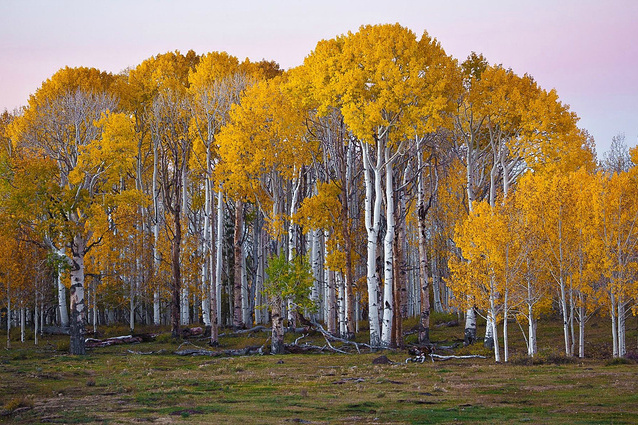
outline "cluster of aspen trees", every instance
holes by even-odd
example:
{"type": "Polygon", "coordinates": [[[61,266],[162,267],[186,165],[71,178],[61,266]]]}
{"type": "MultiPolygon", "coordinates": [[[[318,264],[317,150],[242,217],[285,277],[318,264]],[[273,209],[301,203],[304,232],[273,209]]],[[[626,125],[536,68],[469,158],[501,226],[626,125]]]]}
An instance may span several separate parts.
{"type": "Polygon", "coordinates": [[[630,154],[619,139],[605,161],[597,164],[591,137],[577,126],[577,118],[554,92],[542,89],[530,75],[521,76],[474,53],[462,63],[446,54],[440,44],[426,33],[420,36],[397,24],[360,27],[360,31],[321,41],[299,67],[284,71],[273,61],[241,61],[225,52],[160,54],[116,75],[85,67],[60,69],[35,92],[23,109],[1,115],[0,198],[1,231],[0,280],[6,331],[19,322],[34,325],[36,333],[51,324],[70,328],[72,354],[84,354],[86,330],[114,323],[170,325],[175,337],[190,323],[203,323],[215,345],[220,327],[246,328],[258,324],[272,324],[272,352],[282,352],[284,329],[316,320],[329,332],[347,339],[369,330],[369,344],[377,348],[403,345],[403,318],[419,317],[418,342],[429,344],[430,311],[464,314],[466,342],[476,342],[476,313],[487,317],[486,339],[500,361],[499,334],[503,335],[504,359],[508,359],[507,324],[514,319],[527,325],[528,354],[536,354],[536,323],[541,314],[556,309],[564,321],[566,355],[574,355],[576,321],[579,329],[579,354],[583,356],[585,321],[595,313],[611,316],[615,356],[625,354],[624,320],[635,308],[637,177],[630,154]]]}

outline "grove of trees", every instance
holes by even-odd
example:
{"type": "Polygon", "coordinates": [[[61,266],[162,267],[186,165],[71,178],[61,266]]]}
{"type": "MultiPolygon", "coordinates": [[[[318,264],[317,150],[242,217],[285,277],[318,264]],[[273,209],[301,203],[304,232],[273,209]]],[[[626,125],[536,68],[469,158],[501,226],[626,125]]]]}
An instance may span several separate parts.
{"type": "Polygon", "coordinates": [[[537,320],[553,312],[563,319],[565,356],[583,356],[587,320],[596,313],[610,318],[614,357],[626,355],[625,321],[638,307],[638,149],[628,150],[622,136],[615,138],[610,152],[597,163],[591,136],[577,126],[577,117],[553,90],[545,90],[529,75],[521,76],[474,53],[462,62],[447,55],[437,40],[395,24],[360,27],[359,31],[319,42],[300,66],[283,72],[274,61],[242,61],[222,51],[203,54],[171,52],[152,57],[117,76],[91,68],[63,68],[43,83],[21,110],[3,113],[0,120],[0,294],[7,333],[12,326],[33,324],[36,331],[53,324],[70,329],[72,354],[84,354],[87,329],[112,323],[170,325],[174,336],[191,323],[203,323],[214,346],[220,327],[242,328],[272,323],[272,353],[283,353],[284,326],[294,327],[305,319],[322,323],[327,332],[349,339],[366,330],[372,347],[403,346],[403,319],[419,317],[418,342],[428,345],[431,312],[455,312],[465,317],[465,343],[475,343],[477,314],[488,320],[484,343],[494,350],[495,361],[508,361],[508,324],[518,322],[524,331],[530,357],[537,353],[537,320]]]}

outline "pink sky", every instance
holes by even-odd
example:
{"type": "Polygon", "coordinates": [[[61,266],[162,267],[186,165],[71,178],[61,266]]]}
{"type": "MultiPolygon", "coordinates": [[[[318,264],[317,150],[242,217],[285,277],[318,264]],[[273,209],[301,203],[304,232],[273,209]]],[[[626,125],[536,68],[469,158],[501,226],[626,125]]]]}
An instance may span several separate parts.
{"type": "Polygon", "coordinates": [[[30,94],[58,69],[65,66],[89,66],[112,72],[136,65],[152,55],[177,49],[183,52],[193,49],[198,53],[220,50],[242,58],[277,60],[285,69],[299,65],[319,40],[357,29],[360,25],[398,22],[419,34],[425,30],[440,41],[445,50],[461,61],[472,51],[482,52],[491,63],[500,63],[520,74],[529,73],[545,88],[557,90],[561,99],[581,117],[580,126],[587,129],[596,139],[599,154],[607,149],[614,135],[624,132],[629,146],[637,145],[638,138],[638,0],[540,0],[524,2],[514,0],[482,1],[471,0],[443,1],[418,0],[368,1],[329,0],[317,1],[289,0],[250,1],[162,0],[56,1],[0,0],[0,110],[26,105],[30,94]]]}

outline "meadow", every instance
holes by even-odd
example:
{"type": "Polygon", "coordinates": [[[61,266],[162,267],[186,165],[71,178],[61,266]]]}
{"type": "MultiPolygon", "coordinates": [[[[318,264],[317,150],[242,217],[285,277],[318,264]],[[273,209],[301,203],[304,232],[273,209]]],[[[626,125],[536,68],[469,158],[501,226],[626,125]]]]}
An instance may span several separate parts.
{"type": "MultiPolygon", "coordinates": [[[[343,354],[329,352],[306,354],[235,356],[182,356],[174,354],[179,347],[211,350],[203,339],[171,340],[166,332],[150,342],[90,349],[87,356],[68,356],[68,336],[44,336],[37,347],[31,341],[11,341],[11,349],[0,352],[0,421],[28,424],[45,423],[162,423],[269,424],[273,423],[338,424],[511,423],[556,424],[636,423],[638,416],[638,365],[633,359],[611,359],[607,323],[605,319],[595,319],[588,329],[589,342],[585,359],[566,358],[560,354],[561,333],[559,320],[544,320],[539,332],[539,356],[532,360],[524,356],[524,343],[520,335],[512,335],[512,362],[497,365],[491,357],[434,361],[428,357],[424,363],[405,362],[411,355],[405,350],[343,354]],[[372,364],[382,355],[389,360],[382,364],[372,364]]],[[[440,346],[454,347],[435,351],[440,354],[490,354],[480,344],[463,348],[458,339],[463,330],[459,326],[434,326],[431,338],[440,346]]],[[[228,333],[220,339],[219,351],[264,344],[269,336],[265,331],[239,335],[228,333]]],[[[628,326],[628,346],[634,354],[638,335],[633,320],[628,326]]],[[[326,345],[319,333],[311,333],[297,342],[326,345]]],[[[123,328],[104,328],[102,336],[122,334],[123,328]]],[[[291,343],[303,335],[288,334],[285,341],[291,343]]]]}

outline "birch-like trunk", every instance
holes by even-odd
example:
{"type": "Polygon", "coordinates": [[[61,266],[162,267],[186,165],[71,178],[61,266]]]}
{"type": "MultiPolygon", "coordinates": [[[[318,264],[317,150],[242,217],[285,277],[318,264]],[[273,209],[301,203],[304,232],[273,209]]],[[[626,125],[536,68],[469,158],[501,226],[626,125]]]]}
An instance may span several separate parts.
{"type": "Polygon", "coordinates": [[[618,337],[618,357],[624,357],[626,354],[626,329],[625,324],[626,320],[625,305],[622,296],[618,296],[618,303],[617,301],[618,309],[617,319],[618,321],[617,331],[618,337]]]}
{"type": "Polygon", "coordinates": [[[284,319],[282,311],[282,300],[280,296],[276,296],[271,299],[272,322],[271,345],[271,354],[284,354],[284,319]]]}
{"type": "Polygon", "coordinates": [[[243,225],[243,212],[244,206],[242,200],[236,200],[235,205],[234,251],[233,300],[233,327],[237,329],[241,329],[245,326],[243,321],[242,302],[242,265],[243,263],[242,258],[243,252],[242,247],[243,225]]]}
{"type": "Polygon", "coordinates": [[[562,271],[559,278],[560,298],[559,302],[561,309],[563,324],[564,337],[565,351],[566,356],[571,356],[570,349],[571,345],[570,344],[569,314],[568,311],[566,288],[562,271]]]}
{"type": "Polygon", "coordinates": [[[85,327],[86,315],[84,291],[85,278],[84,269],[84,259],[86,248],[86,238],[80,235],[76,235],[73,239],[71,264],[70,273],[71,280],[70,297],[70,352],[74,355],[82,355],[86,354],[85,343],[85,327]]]}
{"type": "MultiPolygon", "coordinates": [[[[498,341],[497,330],[496,315],[495,300],[495,296],[493,288],[491,288],[489,296],[490,308],[489,306],[488,320],[491,315],[491,322],[489,319],[487,323],[491,323],[493,342],[494,340],[494,358],[497,363],[501,361],[499,348],[498,341]]],[[[493,285],[493,282],[490,284],[493,285]]]]}
{"type": "Polygon", "coordinates": [[[419,344],[426,345],[430,343],[430,294],[428,277],[429,273],[429,266],[427,254],[426,214],[427,212],[424,197],[424,186],[421,160],[421,156],[419,153],[419,173],[417,191],[417,206],[419,241],[419,261],[420,315],[418,341],[419,344]]]}
{"type": "Polygon", "coordinates": [[[152,182],[153,218],[153,236],[154,240],[153,247],[153,269],[154,277],[153,300],[153,320],[155,326],[159,326],[161,322],[159,273],[160,267],[159,238],[159,221],[160,217],[159,208],[159,192],[157,183],[158,181],[158,140],[154,136],[153,145],[153,178],[152,182]]]}
{"type": "Polygon", "coordinates": [[[250,296],[250,292],[247,275],[247,269],[246,260],[247,256],[245,244],[242,248],[241,267],[241,277],[242,299],[242,321],[245,327],[252,327],[252,312],[251,314],[252,301],[250,296]]]}
{"type": "Polygon", "coordinates": [[[582,299],[582,294],[579,294],[581,304],[579,307],[579,358],[584,358],[585,338],[585,329],[586,313],[585,308],[582,304],[583,300],[582,299]]]}
{"type": "Polygon", "coordinates": [[[11,302],[10,285],[9,278],[7,278],[7,289],[6,293],[7,299],[7,331],[6,348],[9,349],[11,348],[10,338],[11,324],[11,302]]]}
{"type": "Polygon", "coordinates": [[[473,344],[476,340],[476,333],[477,329],[476,318],[476,313],[474,307],[473,307],[466,310],[465,321],[464,344],[465,346],[473,344]]]}
{"type": "Polygon", "coordinates": [[[20,327],[21,343],[24,343],[25,338],[26,318],[26,308],[23,307],[19,309],[20,321],[20,327]]]}
{"type": "Polygon", "coordinates": [[[618,357],[618,343],[617,320],[617,314],[616,316],[617,309],[614,292],[610,290],[609,296],[610,294],[610,316],[611,320],[612,342],[612,352],[614,358],[618,357]]]}
{"type": "Polygon", "coordinates": [[[346,305],[345,288],[345,284],[342,273],[336,271],[335,275],[336,285],[338,289],[337,303],[338,307],[338,324],[339,334],[342,338],[347,334],[346,318],[346,305]]]}
{"type": "Polygon", "coordinates": [[[181,269],[180,265],[181,249],[181,241],[182,237],[181,228],[181,204],[178,202],[174,212],[173,210],[174,230],[174,234],[171,243],[171,257],[172,277],[171,300],[171,331],[173,338],[178,338],[180,335],[180,295],[182,282],[181,281],[181,269]]]}
{"type": "Polygon", "coordinates": [[[215,282],[216,302],[213,308],[216,308],[217,313],[218,324],[221,320],[222,316],[221,310],[222,288],[222,270],[223,265],[222,261],[223,247],[223,227],[224,217],[223,194],[220,190],[217,196],[217,215],[216,222],[217,226],[216,241],[216,250],[215,273],[215,282]]]}
{"type": "Polygon", "coordinates": [[[509,292],[507,289],[504,291],[503,320],[503,331],[504,353],[504,362],[508,362],[509,358],[508,332],[508,309],[509,307],[508,302],[508,298],[509,292]]]}
{"type": "Polygon", "coordinates": [[[369,308],[370,342],[372,346],[381,346],[381,329],[379,317],[379,280],[376,268],[377,256],[378,233],[380,225],[381,203],[381,183],[380,179],[381,157],[381,152],[377,152],[377,167],[372,167],[369,151],[369,145],[362,141],[365,188],[365,221],[367,233],[367,279],[369,308]],[[374,181],[372,176],[373,172],[375,176],[374,181]]]}
{"type": "MultiPolygon", "coordinates": [[[[210,178],[207,176],[205,181],[204,219],[202,237],[202,257],[203,259],[201,269],[201,288],[202,298],[201,302],[202,314],[202,319],[204,324],[207,328],[211,328],[211,323],[210,312],[211,308],[210,285],[211,246],[212,240],[211,224],[212,206],[212,194],[210,178]]],[[[208,146],[207,151],[207,164],[210,164],[210,149],[208,146]]]]}
{"type": "MultiPolygon", "coordinates": [[[[60,326],[64,328],[69,327],[69,315],[67,306],[66,295],[66,287],[63,281],[64,270],[62,266],[59,266],[57,273],[58,304],[58,308],[60,320],[60,326]]],[[[62,248],[56,249],[56,253],[59,259],[63,259],[66,258],[65,250],[62,248]]]]}
{"type": "Polygon", "coordinates": [[[39,321],[39,312],[40,314],[38,295],[37,291],[35,292],[34,301],[34,345],[38,345],[39,321]]]}
{"type": "MultiPolygon", "coordinates": [[[[337,334],[336,313],[336,294],[334,272],[327,268],[327,257],[324,262],[326,281],[325,293],[326,295],[325,299],[324,320],[328,333],[337,334]]],[[[328,244],[329,235],[326,230],[325,237],[325,243],[328,244]]],[[[328,254],[327,250],[324,250],[326,257],[328,254]]]]}
{"type": "Polygon", "coordinates": [[[311,291],[311,298],[314,304],[318,307],[320,307],[320,288],[323,283],[323,275],[321,267],[321,254],[322,256],[321,247],[321,230],[315,229],[310,232],[311,236],[311,268],[313,276],[313,285],[311,291]]]}
{"type": "Polygon", "coordinates": [[[136,292],[135,283],[135,279],[129,276],[129,290],[130,294],[129,299],[129,323],[131,332],[132,334],[135,327],[135,300],[136,292]]]}
{"type": "Polygon", "coordinates": [[[355,284],[354,279],[353,259],[352,258],[353,248],[350,219],[350,198],[353,185],[352,181],[353,177],[353,156],[354,144],[349,142],[346,149],[345,176],[345,186],[343,190],[341,213],[342,232],[344,240],[345,268],[345,287],[346,309],[346,332],[343,336],[347,339],[354,339],[357,325],[357,320],[355,316],[355,299],[353,289],[355,284]]]}
{"type": "MultiPolygon", "coordinates": [[[[297,210],[297,205],[302,181],[301,174],[302,173],[296,172],[296,176],[292,179],[292,187],[293,187],[289,212],[288,233],[288,247],[287,258],[289,262],[292,262],[296,251],[297,235],[297,226],[292,219],[297,210]]],[[[297,310],[290,299],[287,303],[288,326],[293,330],[296,326],[297,310]]]]}
{"type": "MultiPolygon", "coordinates": [[[[386,233],[384,239],[384,271],[383,294],[383,315],[381,341],[382,345],[388,347],[392,345],[392,327],[394,311],[394,296],[393,292],[394,286],[394,259],[393,244],[395,236],[396,227],[394,197],[394,193],[393,168],[392,163],[388,161],[385,166],[386,194],[386,233]]],[[[388,149],[386,149],[386,161],[389,159],[388,154],[388,149]]]]}

